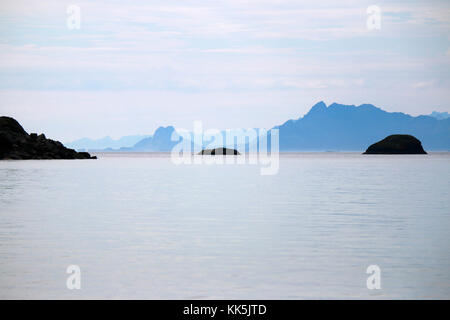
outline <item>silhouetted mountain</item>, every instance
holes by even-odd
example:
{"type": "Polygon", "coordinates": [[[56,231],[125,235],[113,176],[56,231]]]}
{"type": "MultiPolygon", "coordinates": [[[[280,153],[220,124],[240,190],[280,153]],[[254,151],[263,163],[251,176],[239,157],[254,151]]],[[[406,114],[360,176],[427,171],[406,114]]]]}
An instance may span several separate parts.
{"type": "Polygon", "coordinates": [[[71,142],[65,144],[65,146],[78,150],[90,150],[113,149],[118,149],[124,147],[132,147],[138,142],[146,138],[151,136],[147,135],[131,135],[129,136],[124,136],[119,139],[115,140],[108,136],[100,139],[96,139],[84,138],[71,142]]]}
{"type": "Polygon", "coordinates": [[[127,151],[171,151],[174,146],[179,142],[175,141],[171,141],[172,134],[175,130],[173,126],[166,127],[159,127],[155,132],[153,136],[144,139],[135,144],[132,148],[122,148],[122,150],[127,151]]]}
{"type": "MultiPolygon", "coordinates": [[[[387,112],[370,104],[365,104],[358,106],[333,103],[328,108],[324,102],[319,102],[313,106],[307,114],[296,120],[290,120],[275,128],[279,129],[279,145],[280,151],[363,151],[375,141],[379,141],[387,136],[395,134],[405,134],[412,135],[421,140],[424,148],[428,150],[450,150],[450,118],[439,120],[430,116],[421,116],[415,117],[399,112],[387,112]]],[[[107,148],[103,151],[170,151],[179,142],[171,140],[172,133],[176,130],[171,126],[166,127],[159,127],[152,136],[146,137],[130,147],[114,148],[107,148]]],[[[221,135],[224,139],[214,140],[203,139],[203,143],[195,142],[200,144],[195,146],[194,153],[206,148],[210,149],[220,147],[235,148],[241,151],[248,150],[249,138],[239,145],[226,140],[226,133],[222,130],[221,135]]],[[[242,130],[235,129],[229,132],[235,135],[242,130]]],[[[270,132],[268,146],[270,150],[270,132]]]]}
{"type": "Polygon", "coordinates": [[[324,102],[319,102],[303,117],[296,120],[290,120],[278,127],[280,139],[280,151],[297,151],[352,150],[357,151],[364,150],[375,141],[379,141],[385,137],[394,134],[408,134],[413,135],[422,141],[424,147],[429,150],[450,150],[450,119],[438,120],[429,116],[421,116],[415,117],[399,112],[390,113],[369,104],[365,104],[358,106],[333,103],[328,108],[324,102]]]}

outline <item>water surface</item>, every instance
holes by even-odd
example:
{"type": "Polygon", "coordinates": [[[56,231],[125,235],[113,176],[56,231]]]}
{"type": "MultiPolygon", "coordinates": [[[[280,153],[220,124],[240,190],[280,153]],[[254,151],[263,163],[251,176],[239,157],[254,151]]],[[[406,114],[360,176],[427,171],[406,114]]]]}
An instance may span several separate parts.
{"type": "Polygon", "coordinates": [[[235,299],[369,298],[450,298],[450,153],[413,156],[366,156],[356,153],[301,153],[281,155],[279,174],[261,177],[259,167],[254,165],[173,165],[168,154],[99,154],[99,160],[17,161],[0,161],[0,298],[44,298],[235,299]],[[66,267],[74,264],[81,267],[81,290],[66,289],[66,267]],[[366,268],[374,264],[381,268],[381,290],[368,290],[366,268]]]}

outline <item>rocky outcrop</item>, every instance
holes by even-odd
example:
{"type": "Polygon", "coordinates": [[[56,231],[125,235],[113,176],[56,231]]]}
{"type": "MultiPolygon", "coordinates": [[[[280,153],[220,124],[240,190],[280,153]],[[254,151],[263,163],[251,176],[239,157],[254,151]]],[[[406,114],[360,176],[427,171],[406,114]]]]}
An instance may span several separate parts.
{"type": "Polygon", "coordinates": [[[423,148],[421,142],[416,137],[409,135],[398,134],[394,135],[391,135],[380,141],[371,145],[363,154],[427,154],[423,148]]]}
{"type": "Polygon", "coordinates": [[[0,159],[3,160],[8,159],[15,160],[38,159],[97,159],[86,152],[76,152],[75,150],[64,147],[64,145],[58,141],[47,139],[44,134],[37,135],[36,133],[28,134],[15,119],[8,117],[0,117],[0,159]]]}
{"type": "Polygon", "coordinates": [[[223,148],[216,148],[214,149],[205,149],[198,153],[200,155],[240,155],[240,154],[237,150],[233,149],[223,148]]]}

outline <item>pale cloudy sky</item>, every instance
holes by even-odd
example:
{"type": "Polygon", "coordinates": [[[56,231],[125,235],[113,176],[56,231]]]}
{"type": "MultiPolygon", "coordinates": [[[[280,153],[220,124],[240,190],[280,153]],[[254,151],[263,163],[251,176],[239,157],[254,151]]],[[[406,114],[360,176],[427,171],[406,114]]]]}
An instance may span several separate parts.
{"type": "Polygon", "coordinates": [[[271,127],[301,116],[316,102],[355,104],[371,103],[389,111],[400,111],[414,115],[450,110],[450,1],[393,1],[277,0],[217,1],[177,0],[153,1],[49,0],[43,1],[1,0],[0,8],[0,114],[12,116],[19,120],[29,132],[44,132],[51,138],[67,141],[86,136],[96,138],[108,135],[115,137],[132,134],[151,133],[160,125],[173,125],[179,128],[192,129],[193,120],[202,120],[204,128],[271,127]],[[366,8],[376,4],[381,10],[381,30],[368,30],[366,8]],[[66,25],[68,5],[77,5],[81,10],[81,30],[71,30],[66,25]]]}

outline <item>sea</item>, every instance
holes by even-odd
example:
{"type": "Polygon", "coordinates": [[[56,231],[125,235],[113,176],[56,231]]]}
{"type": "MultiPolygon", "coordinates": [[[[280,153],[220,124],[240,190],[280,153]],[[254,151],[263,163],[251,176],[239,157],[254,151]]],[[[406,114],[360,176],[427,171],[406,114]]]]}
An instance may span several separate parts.
{"type": "Polygon", "coordinates": [[[313,153],[280,153],[277,173],[261,175],[261,165],[249,163],[211,164],[175,163],[170,153],[97,153],[98,160],[52,160],[0,161],[0,299],[450,299],[450,153],[430,153],[426,155],[364,155],[354,152],[317,152],[313,153]]]}

